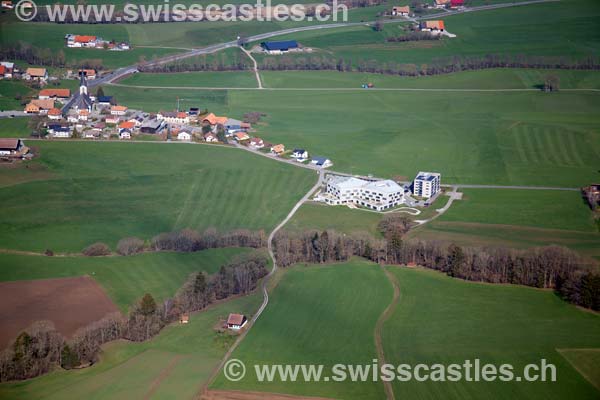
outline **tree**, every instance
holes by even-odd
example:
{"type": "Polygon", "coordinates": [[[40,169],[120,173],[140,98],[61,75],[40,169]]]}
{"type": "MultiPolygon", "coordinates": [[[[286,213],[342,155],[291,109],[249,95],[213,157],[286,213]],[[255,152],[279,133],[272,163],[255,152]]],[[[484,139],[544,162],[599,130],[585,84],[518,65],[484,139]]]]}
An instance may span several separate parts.
{"type": "Polygon", "coordinates": [[[105,96],[102,86],[99,86],[96,92],[96,96],[97,98],[102,97],[104,97],[105,96]]]}
{"type": "Polygon", "coordinates": [[[143,297],[140,303],[140,310],[141,314],[145,316],[149,316],[155,313],[157,308],[156,302],[155,301],[153,297],[148,293],[146,293],[143,297]]]}
{"type": "Polygon", "coordinates": [[[76,353],[72,350],[68,344],[64,346],[61,352],[61,367],[67,370],[77,367],[80,363],[79,359],[76,353]]]}
{"type": "Polygon", "coordinates": [[[452,276],[457,277],[461,276],[463,262],[465,258],[462,248],[454,244],[451,244],[448,250],[449,255],[448,256],[448,260],[447,264],[448,268],[448,273],[452,276]]]}
{"type": "Polygon", "coordinates": [[[206,276],[202,272],[197,274],[194,283],[194,292],[195,294],[204,293],[207,287],[206,278],[206,276]]]}
{"type": "Polygon", "coordinates": [[[219,125],[217,129],[217,139],[223,143],[228,143],[227,137],[226,136],[225,131],[222,125],[219,125]]]}
{"type": "Polygon", "coordinates": [[[384,24],[383,23],[379,18],[375,23],[373,29],[377,32],[383,31],[384,24]]]}
{"type": "Polygon", "coordinates": [[[554,74],[547,74],[545,77],[544,88],[543,86],[544,91],[549,92],[559,91],[560,87],[560,79],[558,75],[554,74]]]}
{"type": "Polygon", "coordinates": [[[79,134],[77,129],[78,128],[74,127],[72,133],[71,138],[75,139],[79,138],[79,134]]]}

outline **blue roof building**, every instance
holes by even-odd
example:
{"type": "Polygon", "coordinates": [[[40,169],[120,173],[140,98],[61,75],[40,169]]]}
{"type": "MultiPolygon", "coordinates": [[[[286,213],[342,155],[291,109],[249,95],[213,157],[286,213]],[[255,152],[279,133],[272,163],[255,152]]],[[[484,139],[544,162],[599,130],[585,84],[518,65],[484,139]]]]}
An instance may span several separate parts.
{"type": "Polygon", "coordinates": [[[287,41],[277,41],[265,42],[261,43],[261,47],[262,47],[268,52],[285,52],[291,49],[299,48],[297,41],[293,40],[289,40],[287,41]]]}

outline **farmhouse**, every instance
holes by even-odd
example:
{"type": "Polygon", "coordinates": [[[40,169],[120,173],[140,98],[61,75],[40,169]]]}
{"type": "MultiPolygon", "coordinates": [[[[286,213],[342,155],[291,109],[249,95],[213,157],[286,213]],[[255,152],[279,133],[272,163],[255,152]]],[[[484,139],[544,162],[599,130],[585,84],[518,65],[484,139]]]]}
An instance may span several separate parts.
{"type": "Polygon", "coordinates": [[[255,138],[251,138],[249,143],[250,147],[254,148],[255,149],[260,149],[264,147],[264,142],[261,138],[253,137],[255,138]]]}
{"type": "Polygon", "coordinates": [[[434,20],[432,21],[425,21],[420,23],[420,30],[423,32],[427,32],[436,33],[443,32],[445,29],[444,21],[438,20],[434,20]]]}
{"type": "Polygon", "coordinates": [[[243,328],[247,323],[247,319],[244,315],[231,313],[233,314],[229,314],[229,316],[227,320],[227,327],[232,330],[239,330],[243,328]]]}
{"type": "Polygon", "coordinates": [[[110,110],[111,115],[117,116],[121,116],[125,115],[128,109],[126,106],[122,106],[116,105],[111,107],[111,112],[110,110]]]}
{"type": "Polygon", "coordinates": [[[157,114],[157,120],[163,120],[168,123],[177,124],[188,124],[190,121],[189,116],[184,112],[164,112],[162,111],[157,114]]]}
{"type": "Polygon", "coordinates": [[[19,139],[0,139],[0,156],[4,156],[19,155],[23,153],[24,145],[23,141],[19,139]]]}
{"type": "Polygon", "coordinates": [[[29,103],[27,104],[24,111],[31,114],[45,114],[54,107],[54,101],[50,99],[44,100],[34,99],[29,103]]]}
{"type": "Polygon", "coordinates": [[[297,49],[299,47],[298,43],[294,40],[290,40],[286,41],[279,41],[261,42],[261,46],[264,50],[266,52],[270,54],[281,54],[289,51],[293,49],[297,49]]]}
{"type": "Polygon", "coordinates": [[[36,81],[43,82],[47,81],[48,77],[47,69],[43,68],[27,68],[25,75],[25,79],[28,80],[32,80],[36,81]]]}
{"type": "Polygon", "coordinates": [[[408,6],[396,6],[398,7],[393,7],[391,13],[392,16],[409,16],[410,12],[410,7],[408,6]]]}
{"type": "Polygon", "coordinates": [[[12,79],[14,70],[14,63],[10,62],[0,62],[0,78],[3,78],[12,79]]]}
{"type": "Polygon", "coordinates": [[[301,162],[303,162],[307,160],[309,155],[307,151],[303,149],[294,149],[293,153],[292,154],[292,158],[296,159],[296,161],[301,162]]]}
{"type": "Polygon", "coordinates": [[[186,131],[180,131],[177,135],[177,140],[182,141],[191,141],[192,139],[192,134],[186,131]]]}
{"type": "Polygon", "coordinates": [[[333,165],[331,161],[328,158],[317,156],[311,160],[311,164],[312,164],[320,168],[327,168],[333,165]]]}
{"type": "Polygon", "coordinates": [[[248,134],[244,132],[237,132],[234,136],[237,141],[239,142],[247,140],[250,138],[248,134]]]}
{"type": "Polygon", "coordinates": [[[440,181],[441,176],[439,173],[425,172],[419,172],[414,180],[413,185],[413,194],[416,196],[429,199],[437,194],[440,190],[440,181]]]}
{"type": "Polygon", "coordinates": [[[87,79],[92,80],[96,79],[97,75],[96,71],[93,69],[80,69],[79,71],[79,75],[85,74],[85,75],[87,79]]]}
{"type": "Polygon", "coordinates": [[[75,35],[70,34],[66,35],[67,46],[73,48],[90,47],[96,47],[97,40],[97,36],[81,35],[75,35]]]}
{"type": "Polygon", "coordinates": [[[157,134],[161,132],[164,128],[166,123],[162,120],[155,119],[151,119],[146,121],[142,124],[140,129],[142,133],[153,134],[157,134]]]}
{"type": "Polygon", "coordinates": [[[279,156],[285,152],[285,146],[282,144],[278,144],[271,147],[271,153],[279,156]]]}
{"type": "Polygon", "coordinates": [[[218,138],[212,133],[207,133],[203,135],[204,140],[208,143],[215,143],[219,142],[218,138]]]}
{"type": "Polygon", "coordinates": [[[327,183],[326,189],[327,193],[324,197],[325,203],[333,205],[353,204],[366,207],[377,211],[381,211],[405,203],[403,188],[395,182],[390,180],[374,181],[369,181],[352,177],[332,176],[327,183]]]}
{"type": "Polygon", "coordinates": [[[38,95],[38,99],[42,100],[53,99],[59,99],[63,100],[68,98],[72,95],[70,89],[42,89],[38,95]]]}
{"type": "Polygon", "coordinates": [[[441,9],[446,7],[450,2],[452,0],[435,0],[434,5],[433,4],[434,8],[436,8],[441,9]]]}
{"type": "Polygon", "coordinates": [[[47,114],[49,119],[52,120],[58,120],[62,119],[62,115],[61,110],[56,108],[53,108],[49,110],[47,114]]]}
{"type": "Polygon", "coordinates": [[[221,125],[225,125],[227,122],[228,118],[226,117],[219,117],[212,113],[210,113],[203,119],[202,123],[204,124],[208,124],[212,126],[221,125]]]}

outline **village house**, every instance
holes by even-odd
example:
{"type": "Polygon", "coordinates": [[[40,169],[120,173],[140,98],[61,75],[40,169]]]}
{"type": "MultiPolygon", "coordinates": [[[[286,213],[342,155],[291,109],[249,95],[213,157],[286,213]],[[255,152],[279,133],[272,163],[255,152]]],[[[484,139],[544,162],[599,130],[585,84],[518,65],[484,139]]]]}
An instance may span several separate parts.
{"type": "Polygon", "coordinates": [[[441,9],[445,8],[448,4],[449,5],[451,0],[435,0],[433,6],[434,8],[441,9]]]}
{"type": "Polygon", "coordinates": [[[121,120],[119,116],[111,115],[107,116],[106,115],[105,122],[107,124],[112,124],[114,125],[119,124],[121,120]]]}
{"type": "Polygon", "coordinates": [[[244,132],[236,132],[234,136],[237,141],[239,142],[247,140],[250,138],[248,134],[244,132]]]}
{"type": "Polygon", "coordinates": [[[312,158],[311,163],[312,164],[320,168],[327,168],[333,165],[331,161],[327,157],[316,156],[312,158]]]}
{"type": "Polygon", "coordinates": [[[192,139],[192,135],[188,131],[182,130],[177,133],[177,140],[182,141],[191,141],[192,139]]]}
{"type": "Polygon", "coordinates": [[[156,119],[150,119],[148,120],[147,120],[142,124],[140,129],[142,133],[151,134],[158,134],[164,129],[165,125],[165,121],[156,119]]]}
{"type": "Polygon", "coordinates": [[[213,126],[222,125],[223,127],[226,123],[228,119],[227,117],[219,117],[212,113],[209,113],[202,121],[203,124],[207,124],[213,126]]]}
{"type": "Polygon", "coordinates": [[[303,162],[307,160],[309,156],[308,152],[306,150],[302,149],[294,149],[292,154],[292,158],[296,159],[296,161],[301,162],[303,162]]]}
{"type": "Polygon", "coordinates": [[[413,185],[413,193],[415,196],[428,199],[435,196],[440,190],[441,179],[441,175],[439,173],[427,172],[419,172],[414,180],[413,185]]]}
{"type": "Polygon", "coordinates": [[[43,100],[52,99],[56,100],[60,100],[62,101],[67,99],[71,96],[71,92],[70,89],[42,89],[38,95],[38,99],[43,100]]]}
{"type": "Polygon", "coordinates": [[[88,80],[92,80],[96,79],[97,75],[97,72],[93,69],[80,69],[78,73],[80,74],[78,75],[84,74],[88,80]]]}
{"type": "Polygon", "coordinates": [[[209,133],[204,134],[203,137],[206,143],[215,143],[219,142],[219,141],[216,135],[212,133],[209,132],[209,133]]]}
{"type": "Polygon", "coordinates": [[[189,314],[182,314],[180,317],[179,322],[182,324],[188,324],[189,322],[189,314]]]}
{"type": "Polygon", "coordinates": [[[44,68],[27,68],[25,74],[25,78],[26,80],[30,80],[37,81],[43,83],[47,81],[48,79],[48,74],[46,69],[44,68]]]}
{"type": "Polygon", "coordinates": [[[0,62],[0,76],[1,78],[12,79],[13,77],[14,67],[14,63],[10,62],[0,62]]]}
{"type": "Polygon", "coordinates": [[[25,147],[23,141],[19,139],[0,139],[0,156],[11,156],[20,155],[24,154],[25,147]]]}
{"type": "Polygon", "coordinates": [[[131,139],[132,135],[132,133],[130,130],[126,129],[121,129],[119,133],[119,139],[127,139],[125,140],[131,139]]]}
{"type": "Polygon", "coordinates": [[[139,115],[129,119],[128,122],[130,122],[137,128],[141,127],[144,121],[144,118],[140,115],[139,115]]]}
{"type": "Polygon", "coordinates": [[[72,123],[77,123],[79,120],[79,118],[77,114],[73,114],[71,113],[67,115],[67,122],[72,123]]]}
{"type": "Polygon", "coordinates": [[[62,119],[62,114],[61,110],[56,108],[53,108],[49,110],[47,114],[49,119],[52,120],[58,120],[62,119]]]}
{"type": "Polygon", "coordinates": [[[47,129],[47,131],[52,137],[57,138],[70,138],[71,136],[71,130],[69,126],[66,126],[58,124],[50,124],[47,129]]]}
{"type": "Polygon", "coordinates": [[[282,54],[292,50],[300,48],[296,40],[288,40],[286,41],[275,41],[261,42],[261,46],[266,53],[273,55],[282,54]]]}
{"type": "Polygon", "coordinates": [[[278,156],[282,155],[285,151],[285,146],[282,144],[279,144],[272,146],[270,152],[271,150],[271,153],[278,156]]]}
{"type": "Polygon", "coordinates": [[[111,96],[99,96],[97,99],[97,101],[98,105],[103,106],[111,106],[113,101],[113,97],[111,96]]]}
{"type": "Polygon", "coordinates": [[[123,130],[127,130],[131,132],[132,132],[135,127],[135,125],[133,122],[127,121],[123,121],[125,122],[121,122],[118,126],[119,132],[120,132],[123,130]]]}
{"type": "Polygon", "coordinates": [[[435,20],[433,21],[427,21],[421,22],[419,26],[421,31],[424,32],[439,33],[444,31],[445,29],[444,21],[439,20],[435,20]]]}
{"type": "Polygon", "coordinates": [[[246,317],[244,315],[232,313],[233,314],[229,314],[227,321],[227,328],[236,331],[241,329],[246,325],[248,321],[246,317]]]}
{"type": "Polygon", "coordinates": [[[100,134],[101,133],[95,130],[89,129],[85,131],[84,130],[83,137],[85,139],[95,139],[99,138],[100,134]]]}
{"type": "Polygon", "coordinates": [[[175,124],[189,124],[190,120],[188,115],[184,112],[166,112],[162,111],[157,114],[157,120],[163,120],[168,123],[175,124]]]}
{"type": "Polygon", "coordinates": [[[336,205],[354,204],[354,205],[366,207],[373,210],[382,211],[405,203],[403,188],[395,182],[390,180],[374,181],[365,180],[353,177],[337,176],[333,176],[327,181],[326,194],[323,199],[327,204],[336,205]]]}
{"type": "Polygon", "coordinates": [[[397,7],[393,7],[391,13],[392,16],[402,16],[406,17],[409,16],[410,12],[410,7],[408,6],[395,6],[397,7]]]}
{"type": "Polygon", "coordinates": [[[128,109],[126,106],[122,106],[117,105],[113,106],[112,106],[110,111],[111,115],[116,116],[124,116],[126,113],[128,109]]]}
{"type": "Polygon", "coordinates": [[[261,138],[255,137],[250,139],[249,146],[255,149],[260,149],[264,147],[264,142],[261,138]]]}
{"type": "Polygon", "coordinates": [[[243,130],[242,127],[242,121],[237,120],[229,117],[223,126],[227,133],[231,134],[243,130]]]}
{"type": "Polygon", "coordinates": [[[34,99],[29,103],[27,104],[24,111],[30,114],[41,114],[45,115],[50,110],[54,107],[54,101],[50,99],[44,100],[34,99]]]}
{"type": "Polygon", "coordinates": [[[97,40],[97,36],[83,35],[77,35],[68,34],[66,37],[68,47],[75,48],[87,47],[90,48],[96,47],[97,40]]]}
{"type": "Polygon", "coordinates": [[[88,120],[91,112],[85,109],[81,109],[79,110],[78,111],[78,119],[81,121],[86,121],[88,120]]]}

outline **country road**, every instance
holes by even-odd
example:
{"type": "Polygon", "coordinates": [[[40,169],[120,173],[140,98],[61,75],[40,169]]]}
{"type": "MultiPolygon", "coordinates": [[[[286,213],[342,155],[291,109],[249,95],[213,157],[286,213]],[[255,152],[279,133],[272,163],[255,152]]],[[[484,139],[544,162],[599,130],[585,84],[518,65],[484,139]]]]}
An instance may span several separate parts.
{"type": "MultiPolygon", "coordinates": [[[[468,8],[461,10],[452,10],[441,13],[428,15],[418,18],[407,18],[381,21],[385,24],[408,22],[413,22],[435,18],[442,16],[447,16],[471,12],[481,11],[512,7],[560,1],[561,0],[531,0],[522,2],[479,6],[468,8]]],[[[247,42],[255,42],[277,36],[307,31],[357,26],[373,24],[375,21],[367,22],[344,22],[328,24],[312,25],[298,27],[285,29],[254,35],[246,38],[247,42]]],[[[213,53],[218,51],[237,46],[237,39],[225,42],[211,45],[182,53],[164,57],[145,64],[144,66],[155,66],[196,56],[213,53]]],[[[138,64],[120,68],[108,74],[89,83],[90,87],[111,83],[128,75],[138,71],[138,64]]]]}

